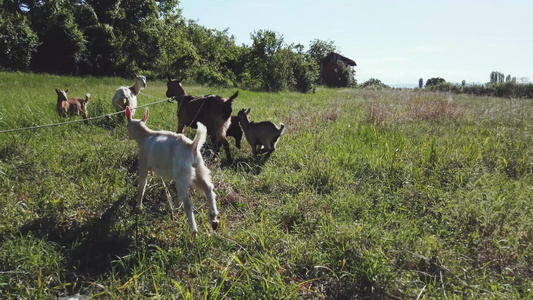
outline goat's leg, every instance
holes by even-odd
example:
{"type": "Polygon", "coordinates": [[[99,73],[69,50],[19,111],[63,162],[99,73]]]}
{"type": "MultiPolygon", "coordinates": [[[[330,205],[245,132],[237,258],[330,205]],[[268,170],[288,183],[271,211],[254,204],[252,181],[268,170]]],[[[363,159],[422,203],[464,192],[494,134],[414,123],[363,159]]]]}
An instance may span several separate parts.
{"type": "Polygon", "coordinates": [[[252,151],[254,155],[258,155],[256,154],[261,153],[261,145],[256,143],[257,144],[253,144],[252,147],[252,151]]]}
{"type": "Polygon", "coordinates": [[[230,150],[229,141],[228,143],[227,138],[223,138],[225,139],[222,142],[227,158],[228,162],[233,162],[230,150]]]}
{"type": "Polygon", "coordinates": [[[218,218],[219,213],[216,206],[216,195],[214,192],[214,186],[211,181],[209,175],[209,171],[206,166],[201,162],[196,169],[196,175],[195,188],[199,189],[204,192],[208,201],[208,206],[211,223],[213,230],[216,230],[218,227],[220,222],[218,218]]]}
{"type": "Polygon", "coordinates": [[[193,212],[193,204],[190,200],[188,193],[188,190],[189,184],[181,180],[176,180],[176,183],[175,181],[178,197],[179,198],[181,202],[182,201],[187,218],[190,230],[192,234],[197,235],[197,228],[193,212]]]}
{"type": "Polygon", "coordinates": [[[178,121],[178,126],[177,133],[182,133],[183,131],[183,129],[185,125],[185,123],[181,121],[178,121]]]}
{"type": "Polygon", "coordinates": [[[138,186],[138,191],[136,209],[138,209],[138,210],[142,209],[142,199],[144,194],[147,181],[148,171],[149,170],[144,167],[139,166],[138,186]]]}
{"type": "Polygon", "coordinates": [[[233,162],[230,150],[229,141],[228,143],[227,137],[220,135],[219,135],[216,140],[217,146],[218,146],[217,150],[217,154],[221,144],[225,147],[224,148],[228,162],[230,162],[231,164],[232,160],[233,162]]]}
{"type": "Polygon", "coordinates": [[[270,142],[265,144],[262,150],[262,153],[271,153],[275,150],[274,149],[272,145],[272,142],[270,142]]]}

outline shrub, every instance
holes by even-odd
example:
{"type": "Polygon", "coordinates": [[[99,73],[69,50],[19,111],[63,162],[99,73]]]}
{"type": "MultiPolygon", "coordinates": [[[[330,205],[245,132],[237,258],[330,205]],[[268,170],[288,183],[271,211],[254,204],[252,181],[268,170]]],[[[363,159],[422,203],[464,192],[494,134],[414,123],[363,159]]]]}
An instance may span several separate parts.
{"type": "Polygon", "coordinates": [[[390,88],[389,86],[383,83],[378,79],[372,78],[371,78],[359,86],[362,88],[369,89],[379,89],[390,88]]]}
{"type": "Polygon", "coordinates": [[[335,68],[336,78],[337,76],[338,82],[332,84],[335,86],[342,87],[348,87],[355,86],[357,83],[355,77],[355,71],[348,65],[343,62],[344,61],[339,60],[338,62],[337,60],[337,68],[335,68]]]}

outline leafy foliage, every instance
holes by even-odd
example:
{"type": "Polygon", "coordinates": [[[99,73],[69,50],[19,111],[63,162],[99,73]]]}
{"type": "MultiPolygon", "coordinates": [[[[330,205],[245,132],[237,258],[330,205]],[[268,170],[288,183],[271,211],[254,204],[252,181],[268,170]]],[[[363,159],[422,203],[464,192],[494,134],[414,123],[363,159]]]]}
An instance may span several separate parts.
{"type": "Polygon", "coordinates": [[[436,84],[426,85],[427,89],[435,91],[447,91],[462,94],[460,93],[484,96],[500,97],[513,98],[528,98],[533,99],[533,83],[519,83],[511,77],[509,81],[503,81],[503,73],[497,72],[492,72],[490,77],[498,81],[497,83],[490,82],[486,84],[472,84],[468,85],[464,80],[459,84],[457,84],[442,82],[436,84]]]}
{"type": "MultiPolygon", "coordinates": [[[[267,30],[260,30],[255,32],[251,35],[253,43],[249,50],[247,62],[245,69],[244,78],[243,82],[248,88],[273,92],[277,92],[287,90],[296,90],[302,92],[309,92],[313,87],[318,75],[318,67],[311,57],[301,51],[296,52],[292,51],[296,46],[286,45],[282,36],[275,32],[267,30]]],[[[300,45],[295,48],[301,49],[300,45]]]]}
{"type": "Polygon", "coordinates": [[[370,78],[370,79],[366,81],[362,84],[360,86],[361,88],[380,89],[386,88],[390,88],[390,87],[382,82],[381,81],[381,80],[373,78],[370,78]]]}
{"type": "Polygon", "coordinates": [[[11,69],[20,69],[25,70],[29,68],[32,54],[36,52],[38,44],[38,39],[36,34],[31,28],[27,17],[18,13],[12,13],[7,10],[1,9],[0,12],[0,67],[3,67],[11,69]]]}
{"type": "Polygon", "coordinates": [[[127,76],[136,71],[155,78],[165,78],[167,74],[177,78],[183,78],[203,84],[228,87],[238,85],[255,90],[270,91],[294,90],[304,92],[312,91],[318,76],[318,61],[325,51],[334,49],[333,43],[316,40],[308,53],[304,53],[299,45],[286,45],[281,34],[266,30],[260,30],[252,34],[253,46],[236,46],[234,37],[224,30],[209,29],[183,17],[177,0],[156,1],[152,0],[81,0],[65,1],[57,0],[43,1],[2,1],[0,27],[5,34],[0,35],[0,49],[4,55],[0,60],[0,67],[18,70],[29,70],[48,73],[108,76],[127,76]]]}
{"type": "Polygon", "coordinates": [[[441,84],[446,83],[446,80],[442,79],[444,78],[437,77],[433,77],[435,78],[431,78],[426,81],[426,85],[424,85],[428,88],[441,84]]]}
{"type": "Polygon", "coordinates": [[[308,53],[313,60],[318,64],[316,65],[320,65],[321,60],[329,54],[329,53],[334,52],[338,49],[337,48],[333,41],[326,41],[318,39],[314,39],[316,40],[311,41],[309,47],[308,53]]]}
{"type": "Polygon", "coordinates": [[[348,87],[355,86],[357,83],[355,79],[355,70],[354,70],[347,64],[340,60],[337,61],[337,66],[335,69],[336,81],[331,83],[330,84],[330,85],[338,87],[348,87]]]}

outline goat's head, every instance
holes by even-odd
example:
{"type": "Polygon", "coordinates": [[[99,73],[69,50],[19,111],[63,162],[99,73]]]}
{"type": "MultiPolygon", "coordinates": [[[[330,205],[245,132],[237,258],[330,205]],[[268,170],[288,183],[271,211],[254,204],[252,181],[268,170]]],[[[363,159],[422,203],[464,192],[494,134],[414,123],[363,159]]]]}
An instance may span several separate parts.
{"type": "Polygon", "coordinates": [[[138,83],[142,88],[146,88],[147,84],[146,81],[146,77],[141,75],[138,76],[134,73],[133,75],[135,76],[136,80],[138,83]]]}
{"type": "Polygon", "coordinates": [[[249,110],[243,109],[241,109],[238,113],[238,114],[239,117],[242,123],[243,119],[244,117],[244,120],[248,121],[248,115],[251,111],[251,108],[247,109],[249,110]]]}
{"type": "Polygon", "coordinates": [[[173,97],[179,100],[180,99],[187,95],[187,94],[183,88],[181,82],[183,80],[170,79],[170,77],[168,77],[167,87],[166,96],[170,98],[171,97],[173,97]]]}
{"type": "Polygon", "coordinates": [[[129,107],[126,107],[127,125],[127,129],[129,134],[129,138],[132,139],[137,139],[137,138],[141,132],[146,126],[145,124],[148,118],[149,112],[147,108],[145,114],[145,115],[142,120],[132,119],[131,115],[131,111],[129,107]]]}
{"type": "Polygon", "coordinates": [[[56,93],[58,97],[57,100],[58,102],[67,101],[68,99],[67,95],[68,89],[66,90],[61,90],[55,89],[56,93]]]}

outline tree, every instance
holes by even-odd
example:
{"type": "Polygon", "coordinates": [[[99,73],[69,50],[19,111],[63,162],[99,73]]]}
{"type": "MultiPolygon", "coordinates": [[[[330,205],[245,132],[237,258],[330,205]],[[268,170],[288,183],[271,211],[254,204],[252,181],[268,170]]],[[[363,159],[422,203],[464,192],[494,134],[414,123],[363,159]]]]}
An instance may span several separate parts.
{"type": "Polygon", "coordinates": [[[437,77],[433,78],[431,78],[426,81],[426,87],[430,87],[438,85],[446,82],[443,78],[437,77]]]}
{"type": "Polygon", "coordinates": [[[498,71],[492,71],[490,75],[490,83],[495,84],[499,83],[503,83],[504,81],[505,75],[502,73],[498,71]]]}
{"type": "Polygon", "coordinates": [[[337,47],[335,45],[333,41],[326,41],[318,39],[314,39],[316,40],[311,41],[309,45],[309,49],[307,53],[308,53],[313,60],[318,64],[316,65],[320,65],[322,59],[332,52],[333,52],[337,51],[337,47]]]}
{"type": "Polygon", "coordinates": [[[12,12],[2,9],[0,12],[0,67],[12,69],[28,69],[30,65],[30,61],[32,56],[36,51],[38,45],[39,45],[37,36],[31,28],[28,18],[20,13],[16,12],[12,12]]]}
{"type": "Polygon", "coordinates": [[[31,8],[28,12],[33,28],[37,35],[40,43],[32,59],[31,65],[34,70],[64,74],[79,73],[79,63],[85,58],[86,52],[86,41],[75,20],[74,13],[76,6],[69,3],[58,0],[52,0],[48,1],[36,1],[29,4],[31,8]]]}
{"type": "Polygon", "coordinates": [[[292,60],[292,66],[294,78],[294,87],[296,91],[303,93],[307,93],[314,89],[316,81],[319,75],[319,67],[314,59],[310,55],[303,52],[303,45],[298,45],[294,47],[297,50],[292,60]]]}
{"type": "Polygon", "coordinates": [[[291,84],[292,72],[290,61],[290,57],[292,53],[290,49],[284,42],[283,36],[278,36],[277,32],[266,30],[259,30],[250,35],[253,41],[249,54],[249,59],[246,67],[246,71],[253,80],[253,84],[252,88],[257,88],[265,91],[276,92],[285,90],[289,88],[291,84]]]}

